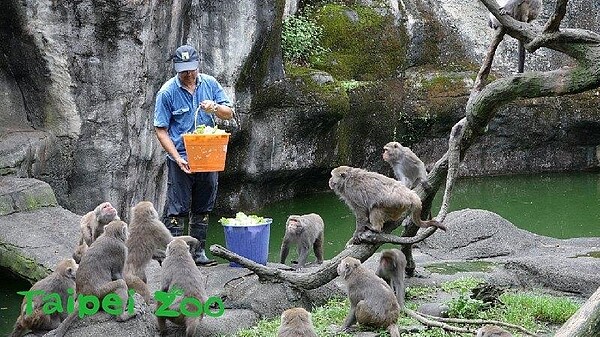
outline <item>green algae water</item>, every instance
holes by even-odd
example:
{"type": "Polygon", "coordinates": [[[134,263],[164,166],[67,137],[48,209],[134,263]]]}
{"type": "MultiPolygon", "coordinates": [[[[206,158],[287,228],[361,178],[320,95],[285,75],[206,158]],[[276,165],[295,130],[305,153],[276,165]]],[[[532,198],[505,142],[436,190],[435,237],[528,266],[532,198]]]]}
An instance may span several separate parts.
{"type": "MultiPolygon", "coordinates": [[[[455,185],[450,210],[458,210],[467,208],[488,210],[496,213],[513,223],[518,227],[537,234],[558,238],[591,237],[600,236],[600,173],[560,173],[473,178],[460,178],[455,185]]],[[[332,192],[324,192],[275,203],[253,213],[273,219],[270,236],[269,261],[277,263],[282,238],[285,231],[285,221],[290,214],[304,214],[313,212],[321,215],[325,223],[325,259],[330,258],[340,252],[354,231],[355,218],[346,205],[332,192]]],[[[225,244],[223,231],[216,219],[212,219],[209,234],[208,243],[225,244]]],[[[434,202],[434,215],[438,212],[444,190],[439,190],[434,202]]],[[[296,259],[294,246],[290,252],[291,258],[296,259]]],[[[315,261],[312,251],[308,261],[315,261]]]]}

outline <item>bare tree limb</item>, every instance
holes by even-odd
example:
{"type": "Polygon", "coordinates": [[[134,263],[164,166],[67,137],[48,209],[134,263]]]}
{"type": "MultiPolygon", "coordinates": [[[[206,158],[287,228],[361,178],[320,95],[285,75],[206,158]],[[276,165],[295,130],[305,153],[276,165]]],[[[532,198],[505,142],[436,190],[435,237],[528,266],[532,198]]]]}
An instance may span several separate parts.
{"type": "Polygon", "coordinates": [[[491,324],[496,325],[518,330],[528,335],[533,336],[537,336],[536,334],[529,331],[525,328],[521,326],[508,323],[500,321],[493,320],[471,319],[446,318],[437,317],[421,313],[418,313],[421,315],[432,320],[449,323],[462,324],[483,325],[487,324],[491,324]]]}
{"type": "Polygon", "coordinates": [[[567,0],[557,0],[556,3],[554,12],[547,22],[543,30],[544,34],[550,34],[558,31],[560,24],[566,13],[567,0]]]}
{"type": "Polygon", "coordinates": [[[436,320],[429,319],[414,311],[405,307],[404,306],[403,311],[407,316],[412,318],[429,327],[437,327],[447,331],[475,334],[475,331],[471,329],[453,326],[440,321],[436,320]]]}
{"type": "Polygon", "coordinates": [[[505,34],[505,30],[502,28],[498,28],[493,38],[487,53],[476,79],[474,86],[472,90],[476,91],[480,91],[485,85],[488,76],[490,72],[496,50],[503,38],[505,34]]]}

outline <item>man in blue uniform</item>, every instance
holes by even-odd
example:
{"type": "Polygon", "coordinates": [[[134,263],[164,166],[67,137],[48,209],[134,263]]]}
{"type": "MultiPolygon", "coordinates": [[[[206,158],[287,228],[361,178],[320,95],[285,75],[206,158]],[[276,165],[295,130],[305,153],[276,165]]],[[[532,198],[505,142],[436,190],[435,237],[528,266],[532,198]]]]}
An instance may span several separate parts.
{"type": "Polygon", "coordinates": [[[188,163],[182,135],[193,132],[196,125],[214,126],[214,115],[226,120],[233,117],[232,103],[214,77],[198,72],[199,56],[195,48],[189,45],[183,45],[178,48],[173,56],[173,64],[176,75],[163,84],[156,96],[154,119],[155,132],[160,143],[167,153],[168,184],[166,201],[162,220],[174,236],[182,235],[185,223],[189,221],[189,234],[199,240],[201,247],[194,256],[195,263],[204,265],[213,264],[214,260],[208,259],[205,253],[206,236],[208,227],[208,215],[215,203],[218,181],[218,172],[191,173],[188,163]]]}

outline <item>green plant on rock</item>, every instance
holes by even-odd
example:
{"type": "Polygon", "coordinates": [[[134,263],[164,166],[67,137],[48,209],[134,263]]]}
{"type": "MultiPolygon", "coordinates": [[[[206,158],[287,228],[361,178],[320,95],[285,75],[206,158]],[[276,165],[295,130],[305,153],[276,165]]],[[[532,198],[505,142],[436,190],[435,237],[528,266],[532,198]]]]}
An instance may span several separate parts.
{"type": "Polygon", "coordinates": [[[297,65],[310,65],[309,58],[314,57],[318,58],[326,51],[320,44],[320,40],[323,30],[315,21],[302,14],[290,15],[283,21],[282,36],[282,44],[283,58],[285,62],[290,62],[297,65]]]}

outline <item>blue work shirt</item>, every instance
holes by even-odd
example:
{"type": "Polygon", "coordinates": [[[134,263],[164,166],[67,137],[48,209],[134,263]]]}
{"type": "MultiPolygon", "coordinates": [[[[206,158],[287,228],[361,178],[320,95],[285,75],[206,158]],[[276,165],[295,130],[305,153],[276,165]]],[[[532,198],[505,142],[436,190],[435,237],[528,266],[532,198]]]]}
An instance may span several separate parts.
{"type": "Polygon", "coordinates": [[[211,100],[219,104],[231,107],[231,103],[221,86],[214,77],[204,74],[199,74],[196,80],[196,89],[193,95],[184,88],[177,75],[167,81],[161,88],[157,94],[155,103],[154,122],[154,127],[166,128],[169,136],[173,142],[180,156],[187,160],[182,134],[193,132],[195,128],[194,119],[194,114],[198,109],[197,120],[197,126],[204,124],[208,126],[214,126],[214,122],[213,115],[207,113],[202,109],[200,109],[200,103],[204,100],[211,100]]]}

